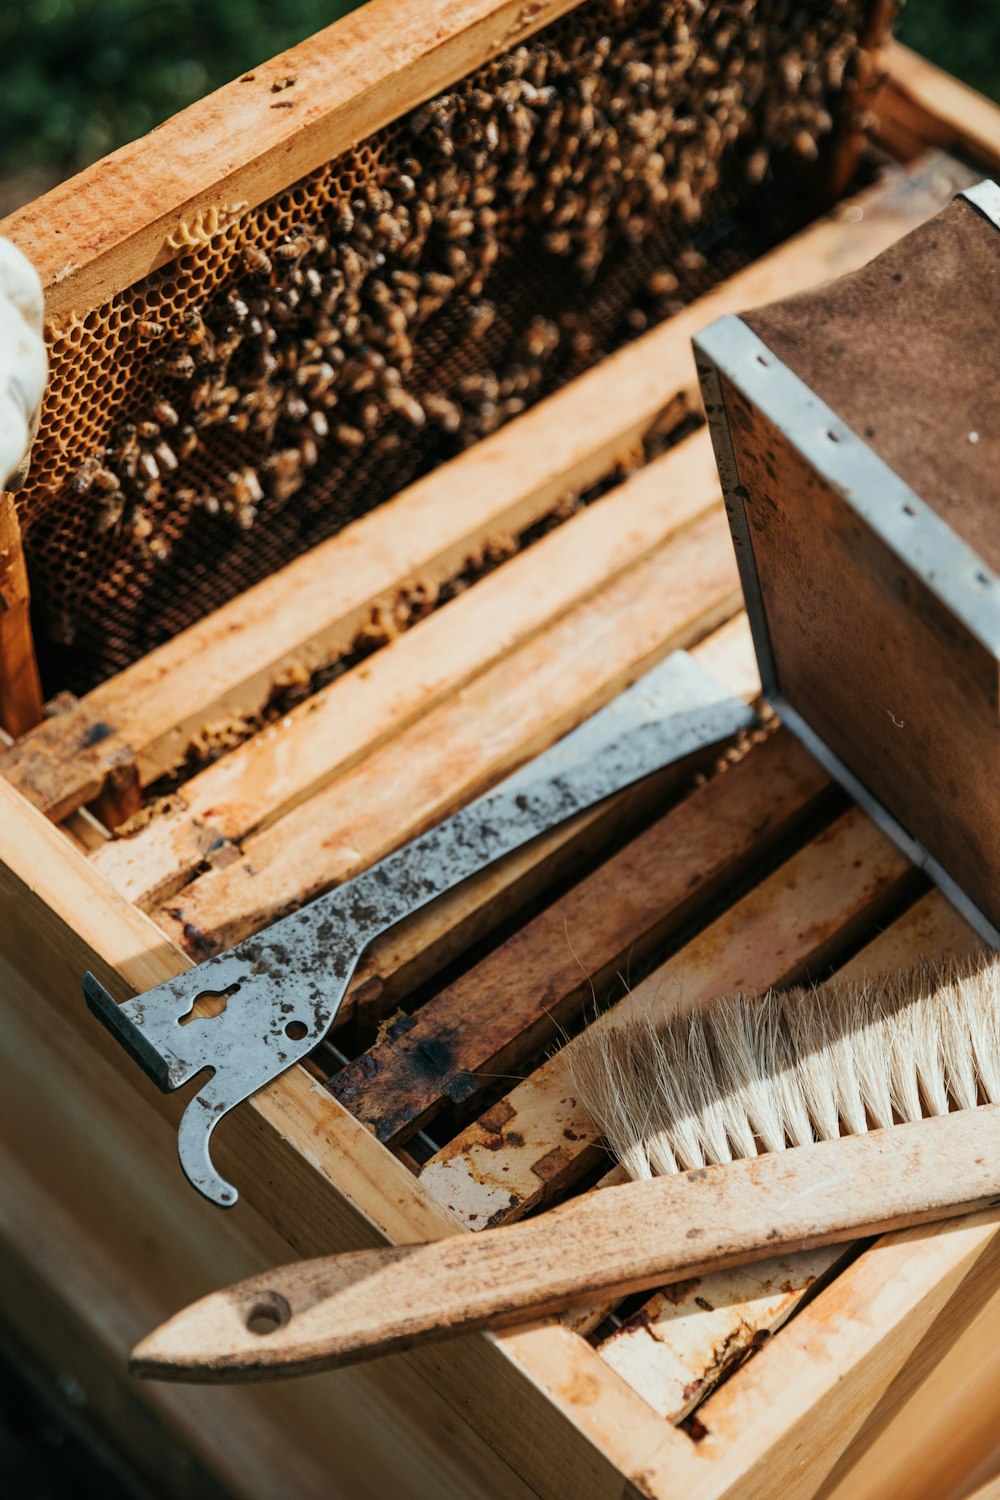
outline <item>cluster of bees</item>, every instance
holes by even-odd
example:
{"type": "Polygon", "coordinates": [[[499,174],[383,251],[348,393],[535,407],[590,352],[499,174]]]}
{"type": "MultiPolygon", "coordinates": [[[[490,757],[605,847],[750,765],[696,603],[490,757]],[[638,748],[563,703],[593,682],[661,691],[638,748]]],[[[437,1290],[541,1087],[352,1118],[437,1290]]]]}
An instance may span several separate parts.
{"type": "MultiPolygon", "coordinates": [[[[842,110],[836,100],[858,86],[865,60],[857,38],[867,7],[859,0],[796,7],[774,0],[658,0],[646,5],[587,5],[423,106],[375,142],[380,161],[367,184],[335,197],[319,219],[279,238],[264,236],[239,251],[228,286],[168,325],[151,314],[137,317],[131,329],[155,367],[157,395],[113,431],[105,450],[86,458],[69,481],[72,494],[87,500],[94,534],[123,536],[137,555],[163,563],[188,514],[198,510],[243,533],[282,508],[315,471],[348,464],[361,451],[379,457],[403,450],[420,431],[448,438],[436,457],[480,439],[549,390],[562,364],[580,368],[606,352],[581,314],[555,310],[520,322],[492,287],[496,271],[524,248],[563,263],[576,287],[597,283],[610,250],[640,243],[654,225],[670,222],[688,235],[686,256],[700,258],[692,243],[713,194],[734,161],[745,182],[761,181],[773,152],[814,159],[842,110]],[[421,334],[440,314],[461,359],[421,358],[421,334]]],[[[646,309],[624,324],[626,335],[676,307],[679,267],[667,264],[643,282],[646,309]]]]}

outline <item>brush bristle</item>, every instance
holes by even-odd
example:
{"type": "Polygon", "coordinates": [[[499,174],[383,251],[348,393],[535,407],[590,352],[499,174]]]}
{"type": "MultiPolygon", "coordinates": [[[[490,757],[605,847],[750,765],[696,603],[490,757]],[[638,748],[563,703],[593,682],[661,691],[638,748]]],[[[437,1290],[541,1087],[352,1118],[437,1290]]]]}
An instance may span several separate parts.
{"type": "Polygon", "coordinates": [[[896,975],[753,995],[730,996],[691,1010],[596,1024],[582,1039],[572,1066],[575,1089],[618,1159],[632,1178],[643,1178],[722,1163],[1000,1100],[1000,963],[994,960],[936,970],[926,966],[896,975]]]}

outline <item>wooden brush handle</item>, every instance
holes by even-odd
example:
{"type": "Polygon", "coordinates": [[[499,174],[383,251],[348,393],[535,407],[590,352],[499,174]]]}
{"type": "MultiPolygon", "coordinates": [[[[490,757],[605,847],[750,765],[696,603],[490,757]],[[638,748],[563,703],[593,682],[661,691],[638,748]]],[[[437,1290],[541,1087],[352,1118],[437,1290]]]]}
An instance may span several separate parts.
{"type": "Polygon", "coordinates": [[[211,1382],[269,1378],[335,1367],[462,1331],[507,1325],[605,1296],[622,1296],[735,1264],[1000,1205],[1000,1105],[991,1106],[689,1173],[597,1190],[549,1214],[515,1225],[413,1246],[391,1247],[293,1263],[212,1294],[178,1314],[136,1347],[130,1364],[134,1374],[165,1379],[211,1382]]]}

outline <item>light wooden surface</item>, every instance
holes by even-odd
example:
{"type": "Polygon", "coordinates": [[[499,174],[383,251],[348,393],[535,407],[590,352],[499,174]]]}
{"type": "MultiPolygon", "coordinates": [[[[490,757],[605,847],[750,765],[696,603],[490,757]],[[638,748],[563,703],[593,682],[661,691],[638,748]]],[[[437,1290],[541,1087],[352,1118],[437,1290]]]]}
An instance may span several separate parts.
{"type": "Polygon", "coordinates": [[[114,294],[339,154],[574,6],[571,0],[453,0],[443,12],[414,0],[369,0],[368,4],[157,126],[155,150],[146,138],[135,140],[1,222],[0,231],[32,259],[45,289],[47,318],[57,326],[84,316],[114,294]],[[280,98],[275,99],[274,84],[288,79],[280,98]]]}
{"type": "Polygon", "coordinates": [[[0,963],[0,998],[5,1040],[5,1085],[0,1102],[0,1264],[5,1286],[4,1321],[47,1357],[52,1380],[71,1392],[87,1422],[98,1425],[158,1497],[269,1500],[279,1495],[302,1500],[426,1500],[425,1475],[435,1473],[435,1492],[454,1500],[528,1499],[533,1494],[446,1403],[399,1358],[378,1369],[248,1392],[144,1391],[127,1375],[123,1353],[156,1317],[164,1295],[182,1299],[288,1256],[287,1245],[247,1206],[226,1217],[193,1200],[177,1173],[173,1129],[125,1086],[116,1068],[84,1046],[68,1022],[0,963]]]}
{"type": "Polygon", "coordinates": [[[29,619],[29,588],[13,494],[0,490],[0,727],[15,738],[25,733],[40,721],[42,713],[42,695],[29,619]]]}
{"type": "Polygon", "coordinates": [[[303,803],[501,659],[647,555],[718,500],[720,487],[706,430],[701,432],[638,472],[634,477],[374,654],[362,672],[350,672],[305,701],[280,721],[184,783],[175,810],[155,819],[134,836],[109,843],[95,856],[95,867],[125,895],[146,908],[186,883],[207,855],[260,832],[303,803]]]}
{"type": "MultiPolygon", "coordinates": [[[[660,1291],[598,1345],[602,1358],[670,1422],[681,1422],[736,1365],[774,1336],[822,1281],[835,1274],[851,1247],[833,1245],[688,1279],[660,1291]]],[[[566,1319],[578,1327],[571,1310],[566,1319]]]]}
{"type": "Polygon", "coordinates": [[[877,140],[901,160],[909,160],[932,145],[970,159],[992,174],[1000,171],[1000,134],[997,127],[997,105],[904,45],[894,41],[885,50],[887,71],[885,82],[873,105],[878,121],[877,140]]]}
{"type": "Polygon", "coordinates": [[[155,920],[177,941],[199,955],[218,951],[369,864],[447,815],[574,727],[673,650],[688,645],[736,611],[739,599],[738,577],[721,505],[590,599],[555,622],[425,716],[405,734],[376,749],[347,774],[241,844],[241,858],[205,873],[154,910],[155,920]]]}
{"type": "Polygon", "coordinates": [[[1000,1491],[1000,1453],[1000,1295],[994,1287],[985,1292],[974,1284],[962,1290],[929,1328],[915,1357],[924,1378],[917,1384],[902,1370],[900,1379],[890,1384],[863,1427],[864,1444],[860,1455],[847,1451],[821,1491],[822,1500],[907,1500],[926,1493],[938,1500],[995,1500],[1000,1491]]]}

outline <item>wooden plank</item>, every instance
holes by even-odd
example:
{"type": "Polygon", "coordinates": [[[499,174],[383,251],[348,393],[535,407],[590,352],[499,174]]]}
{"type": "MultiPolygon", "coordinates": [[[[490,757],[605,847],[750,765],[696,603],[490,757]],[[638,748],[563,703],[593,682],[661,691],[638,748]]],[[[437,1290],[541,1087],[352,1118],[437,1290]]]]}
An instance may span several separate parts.
{"type": "MultiPolygon", "coordinates": [[[[911,870],[904,858],[858,811],[851,811],[795,855],[605,1013],[610,1018],[623,1018],[634,1009],[652,1007],[678,995],[693,1003],[733,990],[791,982],[822,963],[910,882],[911,870]]],[[[571,1041],[489,1111],[429,1159],[419,1176],[423,1186],[462,1222],[478,1228],[512,1219],[549,1200],[601,1159],[596,1129],[575,1098],[567,1072],[575,1044],[571,1041]]]]}
{"type": "MultiPolygon", "coordinates": [[[[993,1212],[958,1222],[884,1236],[821,1292],[780,1335],[712,1396],[698,1414],[707,1434],[694,1451],[705,1460],[702,1474],[689,1493],[698,1500],[757,1496],[763,1492],[806,1498],[830,1470],[965,1276],[978,1271],[995,1285],[1000,1274],[1000,1214],[993,1212]]],[[[912,965],[918,957],[960,956],[978,950],[978,939],[939,894],[934,892],[860,951],[843,970],[849,975],[912,965]]],[[[633,1477],[639,1488],[653,1496],[667,1493],[672,1449],[633,1477]]],[[[915,1384],[920,1374],[915,1367],[906,1372],[915,1384]]]]}
{"type": "Polygon", "coordinates": [[[644,1399],[672,1423],[681,1422],[742,1359],[759,1347],[786,1323],[820,1278],[824,1278],[845,1259],[844,1246],[828,1246],[729,1271],[722,1271],[680,1282],[656,1294],[598,1346],[601,1355],[644,1399]]]}
{"type": "Polygon", "coordinates": [[[56,819],[97,796],[114,765],[131,760],[143,785],[182,762],[192,735],[207,722],[254,715],[267,700],[277,679],[292,663],[308,671],[346,651],[375,606],[390,604],[402,588],[420,581],[433,584],[458,573],[466,557],[495,529],[519,534],[569,490],[585,488],[608,472],[682,392],[697,386],[689,338],[715,317],[800,290],[857,267],[943,206],[953,190],[954,176],[942,158],[931,158],[880,182],[486,439],[155,651],[91,693],[58,722],[42,724],[0,762],[0,769],[27,797],[56,819]]]}
{"type": "Polygon", "coordinates": [[[42,695],[30,624],[30,593],[13,495],[0,489],[0,727],[16,738],[40,722],[42,715],[42,695]]]}
{"type": "Polygon", "coordinates": [[[996,1416],[1000,1399],[1000,1287],[983,1287],[981,1282],[963,1290],[959,1307],[951,1303],[929,1329],[918,1357],[927,1374],[920,1384],[907,1393],[890,1384],[869,1418],[821,1488],[821,1500],[883,1500],[889,1496],[933,1495],[941,1500],[1000,1500],[1000,1447],[996,1416]]]}
{"type": "Polygon", "coordinates": [[[571,611],[314,797],[243,843],[240,860],[204,874],[154,913],[157,922],[190,952],[201,956],[221,949],[360,870],[447,815],[579,723],[675,647],[691,644],[739,607],[738,581],[728,529],[720,504],[577,609],[571,611]]]}
{"type": "Polygon", "coordinates": [[[127,897],[143,906],[165,899],[192,877],[200,865],[233,856],[231,845],[266,827],[310,797],[560,615],[641,558],[718,500],[719,482],[707,430],[702,430],[646,467],[595,504],[479,582],[320,693],[299,704],[285,718],[186,782],[171,808],[134,834],[105,845],[95,857],[95,867],[127,897]]]}
{"type": "Polygon", "coordinates": [[[40,1045],[39,1011],[0,960],[6,1080],[0,1105],[3,1187],[0,1197],[0,1259],[6,1291],[3,1316],[63,1383],[72,1375],[85,1417],[127,1450],[154,1492],[185,1499],[195,1491],[194,1462],[216,1481],[210,1494],[268,1500],[293,1493],[297,1500],[381,1500],[386,1494],[420,1500],[430,1491],[458,1500],[510,1494],[524,1500],[535,1493],[400,1359],[341,1378],[259,1387],[251,1392],[198,1392],[133,1381],[126,1372],[127,1349],[169,1308],[237,1275],[263,1269],[288,1257],[288,1246],[246,1205],[233,1215],[220,1216],[197,1200],[177,1172],[173,1131],[68,1024],[40,1000],[45,1045],[40,1045]]]}
{"type": "MultiPolygon", "coordinates": [[[[949,1496],[947,1500],[1000,1500],[1000,1474],[981,1484],[972,1492],[967,1492],[964,1488],[955,1491],[954,1497],[949,1496]]],[[[995,1349],[997,1340],[994,1332],[993,1337],[993,1348],[995,1349]]]]}
{"type": "Polygon", "coordinates": [[[85,314],[191,245],[196,246],[256,206],[572,8],[573,0],[454,0],[442,15],[416,0],[369,0],[368,4],[167,120],[150,136],[132,142],[4,220],[0,228],[33,262],[45,287],[47,317],[58,326],[85,314]]]}
{"type": "Polygon", "coordinates": [[[970,158],[992,172],[1000,169],[1000,106],[896,41],[886,48],[887,76],[873,107],[879,122],[876,139],[906,159],[933,146],[970,158]]]}
{"type": "Polygon", "coordinates": [[[329,1090],[386,1144],[400,1144],[450,1102],[465,1105],[557,1035],[557,1029],[659,944],[806,817],[829,788],[827,778],[808,754],[785,734],[779,734],[689,797],[410,1016],[397,1021],[380,1041],[328,1080],[329,1090]]]}
{"type": "MultiPolygon", "coordinates": [[[[701,1472],[687,1477],[685,1493],[695,1500],[753,1500],[763,1495],[810,1500],[839,1456],[855,1438],[872,1408],[890,1387],[915,1386],[932,1368],[942,1349],[932,1338],[935,1326],[946,1341],[949,1318],[959,1327],[969,1318],[968,1305],[994,1293],[1000,1276],[1000,1239],[996,1212],[891,1237],[851,1265],[706,1403],[699,1416],[701,1438],[693,1452],[701,1472]]],[[[671,1443],[662,1456],[632,1472],[638,1493],[659,1499],[673,1494],[675,1449],[671,1443]]]]}

